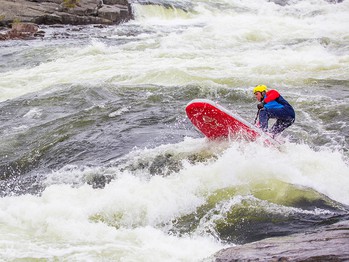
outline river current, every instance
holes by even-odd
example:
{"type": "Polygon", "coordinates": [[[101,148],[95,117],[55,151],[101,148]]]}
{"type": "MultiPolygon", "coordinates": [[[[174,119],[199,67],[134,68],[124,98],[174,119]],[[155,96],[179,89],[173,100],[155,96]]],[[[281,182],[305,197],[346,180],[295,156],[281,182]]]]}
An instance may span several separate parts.
{"type": "Polygon", "coordinates": [[[302,1],[289,1],[284,5],[262,0],[227,1],[169,1],[133,2],[135,20],[116,26],[85,26],[41,27],[46,36],[36,40],[0,42],[0,258],[4,261],[141,261],[207,261],[219,249],[266,238],[300,232],[348,218],[349,212],[349,112],[349,2],[333,3],[318,0],[302,1]],[[256,84],[264,84],[279,91],[296,109],[296,122],[283,133],[284,144],[278,148],[266,147],[260,142],[226,141],[216,142],[208,141],[193,126],[185,115],[185,107],[192,99],[201,98],[211,99],[253,123],[257,110],[252,90],[256,84]]]}

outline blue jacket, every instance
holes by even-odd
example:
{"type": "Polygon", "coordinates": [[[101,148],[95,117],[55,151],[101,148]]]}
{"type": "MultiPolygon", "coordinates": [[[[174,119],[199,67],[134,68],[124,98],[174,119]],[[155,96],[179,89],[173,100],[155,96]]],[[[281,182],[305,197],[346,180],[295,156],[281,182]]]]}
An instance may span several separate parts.
{"type": "Polygon", "coordinates": [[[284,113],[289,116],[294,118],[295,117],[295,113],[293,107],[275,90],[271,90],[266,93],[266,94],[263,101],[264,103],[264,107],[268,110],[279,109],[283,109],[284,113]]]}

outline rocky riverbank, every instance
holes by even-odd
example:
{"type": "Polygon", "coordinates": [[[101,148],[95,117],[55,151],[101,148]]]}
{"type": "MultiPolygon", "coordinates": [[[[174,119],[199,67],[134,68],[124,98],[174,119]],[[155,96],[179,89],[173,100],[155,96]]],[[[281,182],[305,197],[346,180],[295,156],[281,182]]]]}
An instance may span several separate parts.
{"type": "Polygon", "coordinates": [[[118,24],[129,20],[133,18],[131,6],[127,0],[2,0],[0,14],[0,25],[4,31],[0,35],[0,40],[15,39],[23,39],[37,35],[38,29],[37,25],[48,25],[58,24],[81,25],[96,24],[109,25],[118,24]],[[12,26],[12,30],[7,29],[12,26]]]}
{"type": "Polygon", "coordinates": [[[215,254],[214,261],[219,262],[248,261],[318,261],[349,261],[349,221],[344,221],[331,225],[327,226],[315,231],[291,235],[290,236],[270,238],[255,242],[222,250],[215,254]]]}

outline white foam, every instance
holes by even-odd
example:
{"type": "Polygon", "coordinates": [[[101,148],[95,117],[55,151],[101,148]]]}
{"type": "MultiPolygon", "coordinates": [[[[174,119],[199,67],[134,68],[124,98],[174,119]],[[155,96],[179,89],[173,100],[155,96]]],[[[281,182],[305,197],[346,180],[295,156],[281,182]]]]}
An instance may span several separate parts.
{"type": "Polygon", "coordinates": [[[130,25],[145,31],[135,38],[132,34],[128,39],[134,39],[118,46],[109,46],[95,39],[85,46],[74,47],[58,46],[55,55],[50,61],[28,68],[11,70],[0,73],[0,99],[4,100],[59,85],[80,84],[102,84],[106,83],[170,85],[186,85],[195,83],[201,85],[220,85],[223,79],[234,79],[234,83],[252,84],[263,81],[273,84],[285,84],[302,85],[305,78],[324,79],[330,78],[348,80],[347,70],[349,58],[345,48],[349,33],[347,25],[349,21],[348,12],[349,6],[346,1],[339,4],[330,4],[325,1],[315,1],[311,3],[301,1],[282,7],[271,2],[251,1],[237,2],[223,1],[224,8],[217,8],[216,3],[194,2],[192,8],[187,12],[155,6],[142,6],[136,7],[141,9],[158,8],[163,9],[166,15],[158,17],[158,13],[154,14],[145,11],[142,16],[121,27],[130,25]],[[151,25],[143,20],[152,21],[151,25]]]}
{"type": "Polygon", "coordinates": [[[154,259],[165,261],[195,261],[199,258],[205,258],[224,246],[210,236],[202,233],[200,229],[194,234],[183,237],[168,235],[167,230],[171,229],[171,220],[193,212],[205,202],[206,196],[218,189],[239,185],[246,185],[271,179],[275,179],[289,183],[310,187],[344,204],[349,204],[348,175],[349,168],[340,153],[328,151],[315,151],[307,146],[286,143],[281,150],[256,143],[219,143],[209,142],[204,139],[188,139],[178,144],[161,146],[153,149],[140,149],[125,157],[131,163],[139,158],[147,159],[168,151],[177,156],[188,153],[196,153],[211,149],[216,158],[209,158],[204,162],[191,163],[184,158],[182,167],[179,172],[166,176],[151,176],[146,169],[131,171],[116,166],[107,168],[66,168],[54,173],[56,180],[47,181],[48,186],[41,196],[26,195],[15,197],[5,197],[0,199],[0,255],[7,258],[24,256],[35,257],[40,253],[47,258],[57,256],[69,258],[94,259],[101,257],[117,259],[150,261],[154,259]],[[63,178],[76,177],[80,179],[89,174],[114,174],[114,179],[102,189],[93,189],[90,185],[73,182],[78,186],[74,187],[63,183],[70,182],[63,178]],[[18,245],[18,236],[22,236],[18,245]],[[16,248],[9,249],[9,245],[16,248]]]}

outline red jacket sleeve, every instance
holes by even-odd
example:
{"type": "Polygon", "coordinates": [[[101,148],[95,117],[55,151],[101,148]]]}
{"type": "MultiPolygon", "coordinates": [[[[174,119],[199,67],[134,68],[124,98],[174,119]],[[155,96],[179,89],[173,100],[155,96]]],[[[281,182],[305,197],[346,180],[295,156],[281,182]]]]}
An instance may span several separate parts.
{"type": "Polygon", "coordinates": [[[265,104],[266,103],[270,102],[278,98],[279,96],[280,98],[280,93],[279,95],[278,91],[274,90],[271,90],[266,93],[266,98],[264,100],[265,104]]]}

